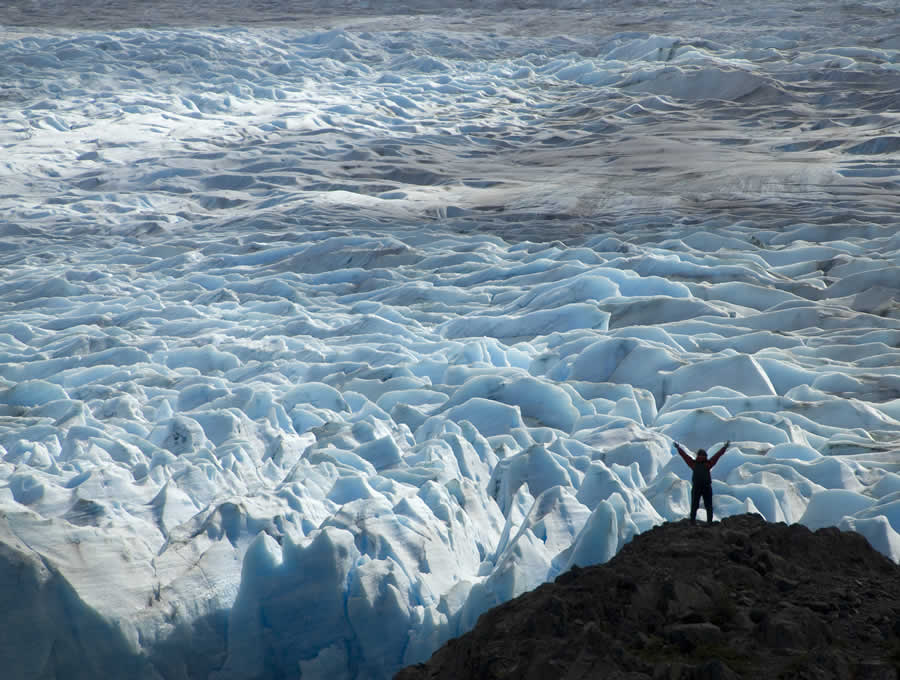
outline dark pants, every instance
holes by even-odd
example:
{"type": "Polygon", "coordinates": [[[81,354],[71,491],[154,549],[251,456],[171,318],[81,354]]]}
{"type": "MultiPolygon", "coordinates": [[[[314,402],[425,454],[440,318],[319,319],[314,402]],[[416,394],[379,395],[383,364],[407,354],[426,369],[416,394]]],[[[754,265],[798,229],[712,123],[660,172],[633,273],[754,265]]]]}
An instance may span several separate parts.
{"type": "Polygon", "coordinates": [[[711,523],[713,518],[712,495],[712,490],[711,485],[696,486],[692,486],[691,499],[691,511],[690,516],[691,522],[695,521],[701,497],[702,497],[707,516],[707,521],[711,523]]]}

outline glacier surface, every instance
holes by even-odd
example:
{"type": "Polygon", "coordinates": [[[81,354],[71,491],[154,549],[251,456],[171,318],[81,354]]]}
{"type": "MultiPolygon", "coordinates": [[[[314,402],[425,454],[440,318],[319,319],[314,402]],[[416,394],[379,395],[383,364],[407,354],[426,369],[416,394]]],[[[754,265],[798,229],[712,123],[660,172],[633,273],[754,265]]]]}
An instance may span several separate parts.
{"type": "Polygon", "coordinates": [[[716,516],[756,511],[770,520],[853,529],[896,562],[900,554],[900,15],[894,3],[737,3],[493,2],[472,10],[447,3],[177,3],[165,0],[146,10],[124,2],[34,3],[0,9],[0,601],[0,664],[11,679],[125,677],[151,680],[301,678],[381,680],[471,627],[482,612],[571,568],[607,560],[637,533],[688,513],[690,471],[672,451],[673,440],[693,449],[734,443],[714,471],[716,516]]]}

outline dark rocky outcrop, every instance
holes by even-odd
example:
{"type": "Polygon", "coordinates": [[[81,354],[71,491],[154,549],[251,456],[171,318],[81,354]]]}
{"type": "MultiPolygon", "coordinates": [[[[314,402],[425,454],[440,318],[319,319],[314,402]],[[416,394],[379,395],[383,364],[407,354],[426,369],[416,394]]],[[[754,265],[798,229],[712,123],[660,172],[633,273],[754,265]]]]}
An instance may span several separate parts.
{"type": "Polygon", "coordinates": [[[736,678],[899,680],[900,672],[900,567],[871,547],[861,535],[832,528],[812,532],[803,526],[767,523],[757,515],[739,515],[708,526],[684,521],[665,524],[636,537],[605,565],[573,569],[555,580],[483,614],[472,631],[447,643],[427,662],[402,670],[394,680],[488,680],[508,678],[527,680],[570,680],[588,678],[643,680],[728,680],[736,678]]]}

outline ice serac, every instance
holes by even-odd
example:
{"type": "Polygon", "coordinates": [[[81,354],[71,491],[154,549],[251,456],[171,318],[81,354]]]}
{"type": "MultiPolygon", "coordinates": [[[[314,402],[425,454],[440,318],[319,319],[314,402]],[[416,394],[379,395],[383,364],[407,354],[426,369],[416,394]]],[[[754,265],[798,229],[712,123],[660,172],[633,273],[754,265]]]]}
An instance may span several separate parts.
{"type": "Polygon", "coordinates": [[[148,680],[157,677],[152,665],[140,652],[139,642],[120,627],[127,621],[92,606],[82,599],[77,589],[66,577],[54,560],[33,550],[19,539],[8,516],[0,519],[0,583],[5,584],[0,594],[0,602],[5,613],[0,629],[0,657],[6,662],[4,673],[13,678],[65,677],[78,680],[98,677],[116,669],[129,677],[148,680]]]}
{"type": "Polygon", "coordinates": [[[565,565],[565,570],[569,570],[574,566],[601,564],[606,562],[614,556],[619,546],[619,536],[618,517],[615,509],[608,501],[603,500],[593,511],[572,547],[571,553],[565,565]]]}
{"type": "Polygon", "coordinates": [[[774,395],[776,392],[764,369],[754,357],[744,354],[700,361],[674,370],[664,381],[664,389],[666,393],[681,394],[690,391],[704,391],[716,386],[725,386],[747,396],[774,395]]]}
{"type": "Polygon", "coordinates": [[[263,677],[297,667],[302,661],[314,665],[318,656],[331,657],[332,649],[344,651],[345,673],[348,646],[354,637],[346,613],[350,571],[359,556],[350,533],[336,528],[324,528],[304,547],[296,545],[286,538],[281,547],[267,534],[258,535],[245,556],[240,590],[228,618],[227,656],[222,670],[214,678],[263,677]]]}
{"type": "Polygon", "coordinates": [[[521,338],[528,339],[558,331],[565,331],[583,328],[605,330],[608,326],[610,315],[593,305],[582,303],[572,303],[555,309],[540,309],[515,315],[485,316],[472,316],[447,323],[444,332],[447,338],[480,337],[484,336],[510,340],[521,338]]]}

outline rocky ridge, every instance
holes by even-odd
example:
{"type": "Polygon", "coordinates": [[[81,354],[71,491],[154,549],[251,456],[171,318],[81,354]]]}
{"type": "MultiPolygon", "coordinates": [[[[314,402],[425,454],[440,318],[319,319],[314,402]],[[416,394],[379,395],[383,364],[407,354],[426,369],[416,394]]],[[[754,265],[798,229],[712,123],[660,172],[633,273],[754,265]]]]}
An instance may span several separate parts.
{"type": "Polygon", "coordinates": [[[401,670],[394,680],[534,679],[725,680],[747,678],[897,680],[900,676],[900,567],[873,549],[861,535],[829,527],[813,532],[802,525],[770,524],[757,515],[735,515],[712,525],[669,522],[636,537],[606,564],[585,568],[577,567],[533,591],[484,613],[472,631],[447,643],[427,662],[401,670]]]}

